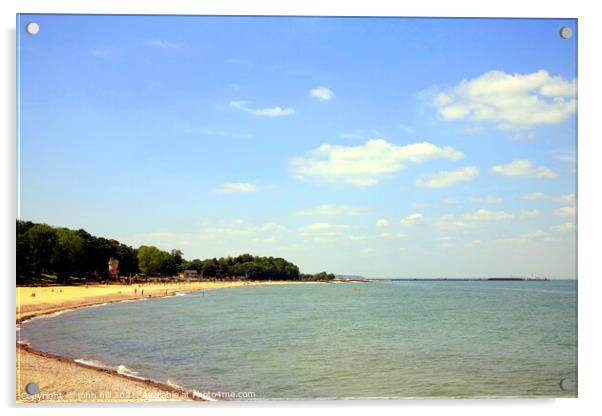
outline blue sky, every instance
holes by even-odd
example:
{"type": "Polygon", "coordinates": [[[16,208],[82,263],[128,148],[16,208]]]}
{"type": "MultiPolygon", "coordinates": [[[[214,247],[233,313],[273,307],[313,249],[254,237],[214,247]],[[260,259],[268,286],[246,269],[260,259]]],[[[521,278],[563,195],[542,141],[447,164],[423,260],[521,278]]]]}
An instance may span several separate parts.
{"type": "Polygon", "coordinates": [[[528,275],[575,278],[576,183],[576,21],[568,20],[181,17],[21,15],[19,25],[20,218],[86,230],[131,244],[154,244],[163,249],[180,248],[188,259],[249,253],[284,257],[300,265],[303,272],[328,271],[377,277],[447,277],[528,275]],[[31,20],[40,23],[39,35],[26,35],[24,25],[31,20]],[[558,35],[562,26],[572,27],[575,36],[567,41],[558,35]]]}

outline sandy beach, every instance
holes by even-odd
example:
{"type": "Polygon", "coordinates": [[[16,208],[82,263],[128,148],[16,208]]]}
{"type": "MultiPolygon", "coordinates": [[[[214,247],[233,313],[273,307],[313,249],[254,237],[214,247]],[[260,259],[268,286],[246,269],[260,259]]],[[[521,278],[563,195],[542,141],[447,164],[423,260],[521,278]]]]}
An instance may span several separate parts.
{"type": "MultiPolygon", "coordinates": [[[[142,380],[121,374],[114,370],[98,368],[79,363],[67,358],[46,353],[24,345],[17,344],[16,368],[17,372],[17,384],[16,401],[21,403],[40,402],[104,402],[179,401],[204,400],[181,389],[149,380],[142,380]],[[28,383],[36,383],[39,387],[39,394],[31,395],[27,394],[25,388],[28,383]]],[[[33,317],[81,307],[130,300],[168,296],[172,296],[179,292],[222,289],[246,285],[272,285],[318,283],[311,282],[271,281],[251,282],[232,281],[234,282],[203,282],[155,284],[67,286],[27,287],[16,287],[16,301],[17,309],[16,318],[17,326],[22,322],[33,317]]]]}

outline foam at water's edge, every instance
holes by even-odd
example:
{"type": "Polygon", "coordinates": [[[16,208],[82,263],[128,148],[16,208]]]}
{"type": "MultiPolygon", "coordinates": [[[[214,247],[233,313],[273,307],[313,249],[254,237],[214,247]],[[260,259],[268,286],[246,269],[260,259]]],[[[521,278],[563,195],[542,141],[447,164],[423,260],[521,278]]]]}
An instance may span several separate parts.
{"type": "Polygon", "coordinates": [[[107,369],[111,369],[113,368],[109,366],[101,362],[101,361],[83,358],[78,358],[80,359],[74,359],[73,361],[77,363],[96,368],[107,369]]]}

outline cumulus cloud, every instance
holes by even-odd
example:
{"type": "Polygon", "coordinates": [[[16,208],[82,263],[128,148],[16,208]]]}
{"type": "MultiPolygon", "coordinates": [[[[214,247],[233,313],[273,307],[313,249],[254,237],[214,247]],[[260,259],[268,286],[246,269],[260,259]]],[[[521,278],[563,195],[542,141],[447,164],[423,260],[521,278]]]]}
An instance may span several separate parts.
{"type": "Polygon", "coordinates": [[[567,206],[559,208],[558,208],[554,213],[559,216],[575,216],[576,212],[576,207],[574,206],[567,206]]]}
{"type": "Polygon", "coordinates": [[[302,210],[295,212],[295,215],[300,216],[331,216],[354,215],[359,215],[367,213],[369,211],[367,209],[359,207],[355,207],[347,205],[326,204],[302,210]]]}
{"type": "Polygon", "coordinates": [[[400,220],[400,224],[403,225],[414,225],[420,222],[422,218],[423,217],[421,213],[413,213],[400,220]]]}
{"type": "Polygon", "coordinates": [[[239,219],[235,220],[206,220],[202,221],[199,231],[199,235],[204,239],[213,240],[218,239],[237,238],[251,236],[265,235],[282,233],[288,230],[285,226],[274,223],[252,224],[239,219]]]}
{"type": "Polygon", "coordinates": [[[487,196],[485,197],[473,197],[469,198],[469,201],[473,203],[492,204],[499,204],[503,202],[504,200],[503,198],[494,196],[487,196]]]}
{"type": "Polygon", "coordinates": [[[544,166],[536,166],[529,160],[524,159],[520,160],[515,160],[507,164],[492,166],[491,171],[506,176],[524,176],[553,179],[557,178],[557,174],[550,169],[544,166]]]}
{"type": "Polygon", "coordinates": [[[292,170],[298,179],[313,179],[330,183],[336,183],[359,187],[373,186],[385,177],[403,169],[406,162],[421,163],[427,160],[439,158],[454,160],[462,159],[464,154],[450,147],[442,148],[427,142],[423,142],[400,146],[390,143],[383,139],[375,139],[358,146],[348,146],[324,144],[309,152],[306,156],[296,157],[291,160],[292,170]]]}
{"type": "Polygon", "coordinates": [[[546,198],[546,196],[544,193],[540,192],[533,192],[535,193],[530,193],[522,196],[521,199],[526,200],[541,200],[546,198]]]}
{"type": "Polygon", "coordinates": [[[256,185],[248,183],[235,182],[233,183],[226,183],[219,186],[214,190],[217,192],[227,193],[244,192],[255,192],[257,189],[256,185]]]}
{"type": "Polygon", "coordinates": [[[565,223],[550,227],[551,230],[555,232],[572,232],[576,230],[575,224],[572,222],[567,222],[565,223]]]}
{"type": "Polygon", "coordinates": [[[118,236],[121,241],[127,241],[129,245],[138,246],[144,244],[154,245],[167,251],[172,247],[180,247],[185,251],[207,250],[216,254],[216,246],[221,246],[220,251],[225,247],[231,249],[231,254],[240,254],[249,249],[248,242],[252,241],[256,243],[267,244],[281,239],[287,234],[288,228],[278,223],[250,223],[240,219],[224,219],[215,218],[200,221],[197,227],[184,232],[180,232],[164,229],[141,234],[118,236]]]}
{"type": "Polygon", "coordinates": [[[491,211],[484,209],[480,209],[474,212],[468,212],[464,214],[463,218],[466,220],[478,220],[476,221],[485,220],[505,220],[515,218],[512,214],[507,213],[503,211],[491,211]]]}
{"type": "Polygon", "coordinates": [[[541,192],[536,192],[528,194],[522,196],[521,199],[526,200],[549,200],[560,203],[575,203],[576,197],[574,193],[569,194],[551,195],[547,195],[541,192]]]}
{"type": "Polygon", "coordinates": [[[564,195],[555,195],[551,197],[552,200],[556,202],[565,203],[575,203],[576,198],[574,194],[566,194],[564,195]]]}
{"type": "Polygon", "coordinates": [[[311,97],[321,101],[330,101],[334,96],[334,94],[332,90],[326,87],[317,87],[319,88],[312,89],[308,92],[311,97]]]}
{"type": "Polygon", "coordinates": [[[386,219],[378,219],[376,222],[376,227],[381,228],[386,227],[390,225],[389,221],[386,219]]]}
{"type": "Polygon", "coordinates": [[[553,125],[567,120],[576,110],[576,80],[567,80],[560,76],[553,76],[544,70],[526,74],[509,74],[502,71],[493,70],[473,79],[463,81],[451,89],[440,92],[434,96],[433,102],[443,120],[463,120],[492,122],[498,129],[509,130],[527,129],[540,125],[553,125]]]}
{"type": "Polygon", "coordinates": [[[473,166],[465,167],[451,171],[442,171],[420,178],[416,180],[416,185],[420,187],[435,188],[442,188],[450,186],[460,182],[466,182],[472,180],[478,176],[478,172],[477,168],[473,166]]]}
{"type": "Polygon", "coordinates": [[[242,110],[248,113],[256,116],[275,117],[285,116],[294,114],[295,112],[294,108],[290,107],[284,108],[280,107],[262,108],[253,108],[249,107],[247,101],[232,101],[228,104],[233,108],[242,110]]]}
{"type": "Polygon", "coordinates": [[[473,225],[467,223],[461,220],[456,218],[453,214],[445,214],[438,217],[435,221],[434,226],[443,230],[464,230],[473,226],[473,225]]]}
{"type": "Polygon", "coordinates": [[[407,238],[407,234],[397,233],[382,233],[377,237],[384,239],[402,239],[407,238]]]}

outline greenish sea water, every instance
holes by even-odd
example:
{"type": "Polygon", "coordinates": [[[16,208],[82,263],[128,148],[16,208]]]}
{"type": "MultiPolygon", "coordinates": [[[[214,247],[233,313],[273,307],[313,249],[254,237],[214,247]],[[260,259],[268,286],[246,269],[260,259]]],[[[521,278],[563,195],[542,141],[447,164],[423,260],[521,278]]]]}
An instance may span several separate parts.
{"type": "Polygon", "coordinates": [[[22,324],[19,337],[36,348],[204,392],[253,392],[256,399],[506,397],[576,397],[576,390],[565,392],[558,387],[562,377],[577,382],[577,283],[573,281],[475,282],[423,281],[240,287],[137,302],[126,302],[76,310],[51,317],[41,317],[22,324]]]}

